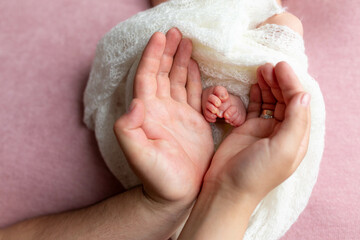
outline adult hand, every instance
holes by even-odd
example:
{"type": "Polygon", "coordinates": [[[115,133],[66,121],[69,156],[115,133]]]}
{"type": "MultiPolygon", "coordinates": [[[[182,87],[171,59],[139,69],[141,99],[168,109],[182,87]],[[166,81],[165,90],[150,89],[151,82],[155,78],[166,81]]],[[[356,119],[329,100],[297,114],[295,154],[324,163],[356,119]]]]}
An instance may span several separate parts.
{"type": "Polygon", "coordinates": [[[122,116],[115,124],[114,129],[118,140],[126,156],[131,167],[142,181],[145,191],[153,200],[161,202],[183,202],[190,203],[194,201],[200,189],[203,177],[213,154],[213,141],[210,127],[201,114],[201,94],[202,90],[199,70],[195,61],[191,59],[192,45],[190,39],[182,39],[181,33],[173,27],[166,35],[157,32],[153,35],[144,51],[134,81],[134,99],[131,104],[129,112],[122,116]]]}
{"type": "Polygon", "coordinates": [[[212,160],[211,165],[205,177],[202,190],[179,239],[242,239],[248,224],[251,215],[257,205],[265,195],[291,175],[299,165],[307,150],[310,125],[310,115],[309,106],[310,96],[304,92],[296,76],[288,64],[281,62],[274,67],[269,63],[258,68],[258,84],[252,86],[250,93],[250,103],[246,122],[232,131],[230,135],[223,141],[212,160]],[[262,109],[269,109],[274,110],[274,119],[259,118],[262,109]]]}
{"type": "Polygon", "coordinates": [[[250,93],[250,101],[246,123],[233,130],[229,136],[224,140],[213,158],[210,168],[205,178],[205,184],[211,184],[220,185],[235,194],[243,196],[250,196],[256,204],[270,191],[289,177],[299,165],[307,151],[310,127],[310,111],[309,107],[310,95],[304,92],[300,83],[290,66],[286,62],[281,62],[274,67],[270,64],[266,64],[258,68],[257,74],[258,84],[252,86],[250,93]],[[269,109],[274,111],[274,118],[270,119],[259,118],[262,109],[269,109]]]}
{"type": "Polygon", "coordinates": [[[190,58],[192,49],[191,41],[185,39],[181,41],[181,34],[177,29],[171,29],[166,36],[157,32],[151,39],[143,54],[135,79],[135,98],[130,108],[130,112],[121,117],[115,124],[114,129],[119,141],[133,168],[144,183],[145,190],[152,199],[146,198],[140,186],[89,207],[63,213],[40,217],[21,222],[6,229],[0,229],[0,239],[75,239],[167,239],[172,235],[187,216],[190,204],[197,196],[204,173],[213,154],[213,146],[210,128],[200,113],[201,82],[199,70],[196,63],[190,58]]]}

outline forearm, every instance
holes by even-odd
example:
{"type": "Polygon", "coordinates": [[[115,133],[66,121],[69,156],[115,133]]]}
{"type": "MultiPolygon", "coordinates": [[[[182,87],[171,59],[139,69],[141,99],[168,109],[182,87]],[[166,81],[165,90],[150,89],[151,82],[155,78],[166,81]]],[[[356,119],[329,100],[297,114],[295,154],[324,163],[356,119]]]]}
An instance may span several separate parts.
{"type": "Polygon", "coordinates": [[[14,239],[34,239],[38,240],[45,239],[155,239],[168,239],[185,218],[189,211],[184,206],[168,205],[156,203],[144,196],[141,187],[139,187],[106,200],[93,206],[75,211],[37,218],[19,223],[0,232],[0,238],[9,240],[14,239]]]}
{"type": "Polygon", "coordinates": [[[210,240],[213,239],[242,239],[248,225],[248,222],[257,204],[257,202],[253,200],[248,196],[244,194],[243,195],[239,193],[233,194],[229,191],[211,186],[206,186],[206,182],[185,226],[180,236],[179,240],[204,239],[210,240]]]}

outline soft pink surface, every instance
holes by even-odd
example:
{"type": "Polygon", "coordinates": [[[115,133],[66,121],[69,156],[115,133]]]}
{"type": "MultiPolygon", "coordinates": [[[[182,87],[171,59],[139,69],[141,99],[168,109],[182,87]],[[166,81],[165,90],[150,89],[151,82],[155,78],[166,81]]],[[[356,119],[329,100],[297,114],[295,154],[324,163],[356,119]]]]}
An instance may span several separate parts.
{"type": "Polygon", "coordinates": [[[119,191],[120,185],[105,166],[100,155],[93,133],[86,128],[82,121],[83,113],[83,94],[97,43],[110,28],[139,11],[147,8],[148,4],[143,0],[109,0],[105,1],[93,0],[15,0],[13,1],[0,1],[0,226],[4,226],[29,217],[81,207],[97,202],[119,191]]]}
{"type": "MultiPolygon", "coordinates": [[[[92,132],[88,131],[82,122],[82,97],[97,42],[112,26],[149,6],[146,0],[109,0],[105,1],[93,0],[56,0],[52,1],[38,0],[15,0],[13,1],[0,1],[0,226],[4,226],[29,217],[85,206],[119,192],[120,186],[106,168],[102,161],[92,132]]],[[[287,4],[290,10],[302,19],[305,29],[305,40],[310,63],[310,72],[319,81],[325,98],[327,109],[327,126],[326,146],[318,180],[308,206],[283,239],[360,239],[360,173],[360,165],[356,156],[360,156],[359,138],[360,130],[359,117],[360,67],[360,3],[356,0],[337,1],[323,0],[316,1],[306,0],[301,1],[289,0],[287,4]]]]}
{"type": "Polygon", "coordinates": [[[287,0],[288,10],[299,16],[304,25],[306,46],[310,64],[310,73],[319,81],[325,100],[327,113],[326,128],[326,145],[323,159],[321,165],[318,180],[306,209],[288,232],[283,239],[347,239],[360,239],[360,163],[359,159],[360,153],[360,110],[359,106],[360,80],[360,2],[356,0],[346,0],[342,1],[324,0],[313,1],[309,0],[287,0]]]}

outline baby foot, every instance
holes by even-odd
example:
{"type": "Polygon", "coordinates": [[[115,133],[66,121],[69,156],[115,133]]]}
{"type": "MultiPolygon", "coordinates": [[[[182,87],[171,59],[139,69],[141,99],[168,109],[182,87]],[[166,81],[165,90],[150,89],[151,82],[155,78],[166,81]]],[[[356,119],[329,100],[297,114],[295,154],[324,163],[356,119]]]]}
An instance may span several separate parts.
{"type": "Polygon", "coordinates": [[[202,96],[202,109],[206,120],[211,123],[216,122],[216,118],[224,118],[226,122],[230,124],[235,127],[240,126],[245,120],[246,110],[240,98],[228,93],[225,87],[219,86],[211,87],[204,90],[202,96]]]}

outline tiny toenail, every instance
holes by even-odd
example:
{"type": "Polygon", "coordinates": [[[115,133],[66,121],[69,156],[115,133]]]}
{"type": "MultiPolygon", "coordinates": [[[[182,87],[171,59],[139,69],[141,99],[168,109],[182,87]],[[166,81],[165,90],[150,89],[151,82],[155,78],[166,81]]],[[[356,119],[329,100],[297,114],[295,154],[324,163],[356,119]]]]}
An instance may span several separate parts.
{"type": "Polygon", "coordinates": [[[224,117],[223,116],[224,111],[219,111],[219,112],[218,116],[220,117],[224,117]]]}

